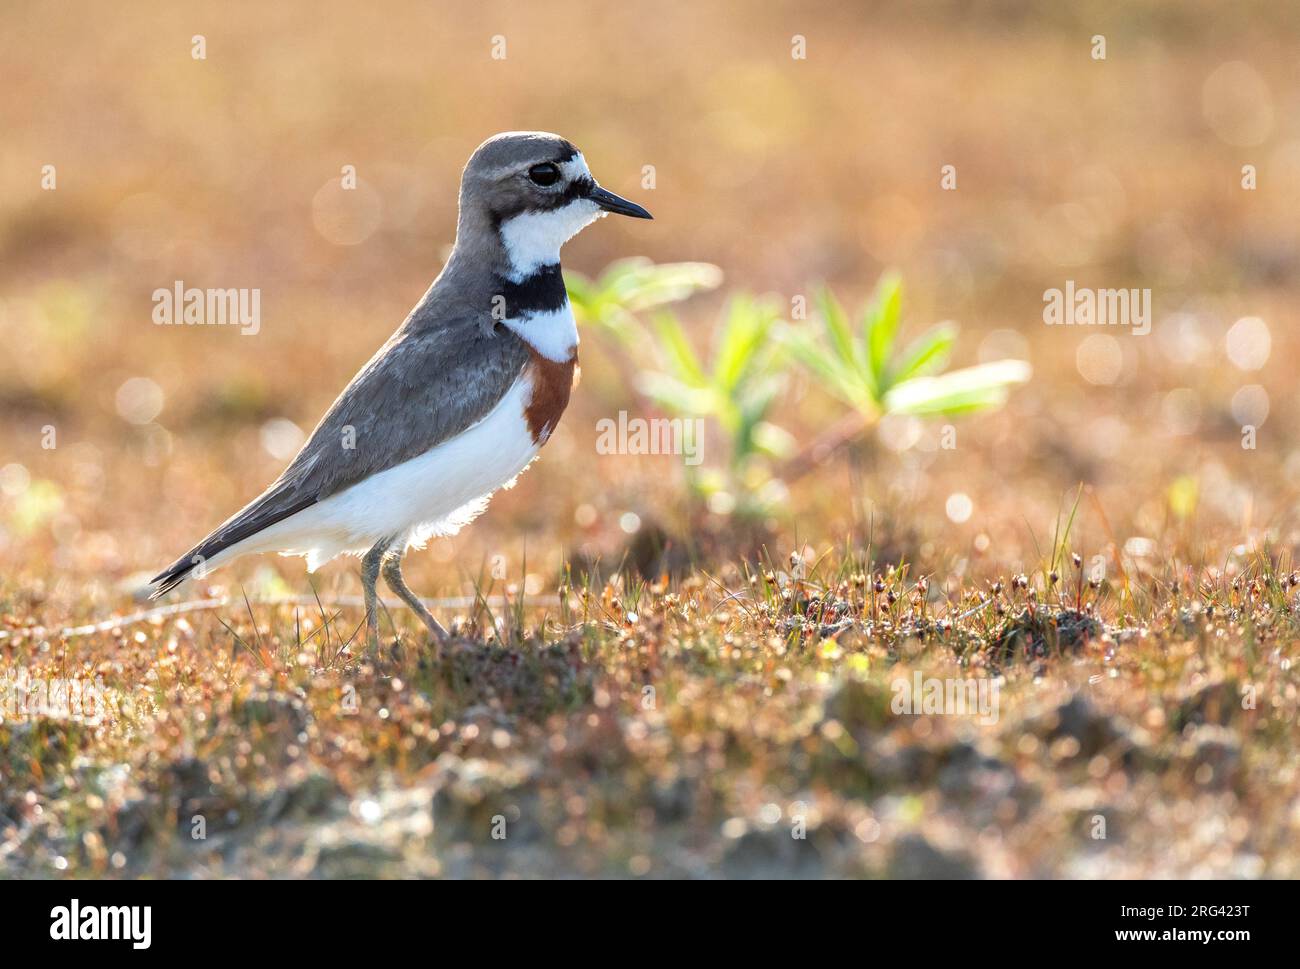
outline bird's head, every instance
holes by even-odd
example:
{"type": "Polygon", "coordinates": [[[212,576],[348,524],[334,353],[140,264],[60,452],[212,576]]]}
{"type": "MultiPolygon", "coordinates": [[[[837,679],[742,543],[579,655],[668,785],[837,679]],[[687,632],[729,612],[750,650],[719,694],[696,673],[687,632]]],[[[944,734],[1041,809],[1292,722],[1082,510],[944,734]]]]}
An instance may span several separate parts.
{"type": "Polygon", "coordinates": [[[560,246],[580,230],[608,212],[644,219],[653,218],[647,210],[598,186],[581,152],[569,141],[547,132],[507,132],[491,137],[476,149],[463,171],[460,196],[461,230],[496,232],[504,249],[512,276],[524,277],[541,267],[558,262],[560,246]]]}

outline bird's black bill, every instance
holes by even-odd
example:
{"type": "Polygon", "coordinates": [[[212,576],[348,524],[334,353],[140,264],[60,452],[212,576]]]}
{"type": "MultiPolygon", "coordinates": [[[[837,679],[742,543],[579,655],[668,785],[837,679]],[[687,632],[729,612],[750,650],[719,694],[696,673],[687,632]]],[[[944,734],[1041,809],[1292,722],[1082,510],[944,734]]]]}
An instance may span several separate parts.
{"type": "Polygon", "coordinates": [[[649,219],[654,218],[645,208],[612,193],[596,185],[588,194],[587,198],[594,202],[602,209],[609,212],[636,218],[649,219]]]}

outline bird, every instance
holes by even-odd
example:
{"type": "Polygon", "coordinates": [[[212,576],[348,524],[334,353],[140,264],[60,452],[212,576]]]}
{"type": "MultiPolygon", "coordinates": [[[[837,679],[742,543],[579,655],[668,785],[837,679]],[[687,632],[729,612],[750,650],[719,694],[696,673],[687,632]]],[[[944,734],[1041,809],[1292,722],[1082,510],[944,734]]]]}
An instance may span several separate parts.
{"type": "Polygon", "coordinates": [[[462,172],[455,242],[443,269],[394,333],[348,383],[287,467],[267,488],[149,582],[149,598],[158,599],[190,577],[200,578],[244,555],[262,553],[304,556],[309,573],[339,555],[360,556],[368,647],[378,650],[377,582],[380,576],[425,625],[439,649],[448,639],[447,630],[405,583],[400,566],[405,553],[435,537],[453,535],[483,512],[496,490],[512,486],[550,437],[567,406],[578,375],[578,332],[561,273],[560,247],[606,213],[651,220],[648,210],[599,186],[575,144],[550,132],[503,132],[477,146],[462,172]]]}

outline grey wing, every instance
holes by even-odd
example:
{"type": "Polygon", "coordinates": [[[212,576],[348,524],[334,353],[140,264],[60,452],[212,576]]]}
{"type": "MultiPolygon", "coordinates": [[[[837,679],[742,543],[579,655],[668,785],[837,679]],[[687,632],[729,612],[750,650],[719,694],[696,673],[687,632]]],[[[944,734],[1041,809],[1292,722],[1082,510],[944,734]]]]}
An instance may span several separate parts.
{"type": "Polygon", "coordinates": [[[432,330],[403,326],[371,359],[340,394],[286,470],[267,490],[151,581],[155,599],[182,581],[197,564],[210,560],[221,551],[371,475],[408,461],[454,436],[483,418],[519,377],[530,358],[525,344],[509,330],[485,328],[477,318],[450,321],[432,330]]]}
{"type": "Polygon", "coordinates": [[[469,319],[442,326],[435,332],[400,332],[363,368],[340,395],[276,485],[298,495],[309,493],[322,500],[369,476],[412,459],[456,435],[484,417],[516,381],[530,358],[525,344],[505,327],[496,333],[469,319]]]}

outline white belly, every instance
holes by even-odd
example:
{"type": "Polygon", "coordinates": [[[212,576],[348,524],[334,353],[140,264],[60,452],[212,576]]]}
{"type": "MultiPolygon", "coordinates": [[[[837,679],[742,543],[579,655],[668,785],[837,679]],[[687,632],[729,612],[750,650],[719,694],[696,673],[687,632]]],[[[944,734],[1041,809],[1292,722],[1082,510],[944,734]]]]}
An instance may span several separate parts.
{"type": "Polygon", "coordinates": [[[216,556],[208,565],[213,568],[232,558],[255,551],[306,556],[309,572],[341,553],[362,554],[383,538],[394,537],[399,546],[421,545],[431,537],[454,534],[482,512],[496,489],[510,486],[540,450],[528,429],[524,412],[531,395],[531,380],[525,373],[485,418],[455,437],[417,457],[379,473],[296,514],[216,556]]]}

